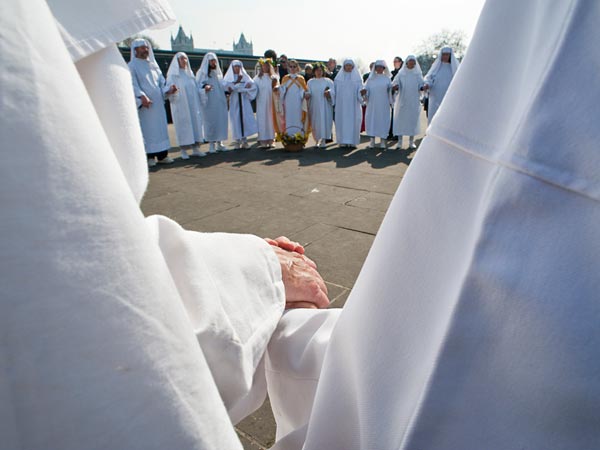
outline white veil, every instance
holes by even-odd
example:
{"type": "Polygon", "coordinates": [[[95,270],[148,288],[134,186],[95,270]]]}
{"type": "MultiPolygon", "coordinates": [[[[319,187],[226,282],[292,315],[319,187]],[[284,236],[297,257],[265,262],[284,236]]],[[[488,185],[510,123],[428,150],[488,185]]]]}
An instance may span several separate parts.
{"type": "Polygon", "coordinates": [[[344,60],[342,67],[337,74],[334,81],[339,82],[352,82],[356,81],[362,83],[362,78],[355,63],[353,59],[348,58],[344,60]],[[352,64],[353,69],[349,74],[344,70],[344,66],[347,64],[352,64]]]}
{"type": "Polygon", "coordinates": [[[430,69],[427,74],[427,76],[432,76],[436,74],[440,70],[442,62],[442,53],[450,53],[450,63],[453,75],[455,74],[459,64],[455,56],[452,48],[447,46],[440,49],[437,57],[433,63],[430,69]]]}
{"type": "Polygon", "coordinates": [[[192,71],[190,66],[189,59],[185,52],[177,52],[174,56],[169,66],[167,73],[167,80],[171,79],[174,76],[178,76],[180,73],[179,58],[184,55],[188,60],[188,64],[184,70],[190,77],[194,78],[194,75],[192,71]]]}
{"type": "Polygon", "coordinates": [[[387,76],[389,78],[391,78],[391,74],[389,69],[385,60],[377,60],[373,66],[372,70],[371,71],[367,80],[368,82],[375,74],[376,76],[376,70],[375,70],[377,66],[383,66],[384,70],[383,74],[387,76]]]}
{"type": "Polygon", "coordinates": [[[400,76],[406,74],[417,74],[421,76],[422,76],[422,70],[420,65],[417,59],[414,55],[408,55],[404,61],[404,63],[402,67],[395,77],[393,78],[395,79],[400,76]],[[415,67],[412,69],[408,69],[407,64],[409,60],[414,60],[415,62],[415,67]]]}
{"type": "Polygon", "coordinates": [[[205,55],[203,59],[200,67],[196,74],[196,78],[199,83],[201,83],[207,79],[208,79],[209,69],[209,62],[216,59],[217,63],[215,71],[219,80],[223,79],[223,74],[219,63],[218,58],[214,52],[210,52],[205,55]]]}
{"type": "Polygon", "coordinates": [[[242,82],[246,83],[247,82],[251,82],[252,78],[248,74],[245,69],[242,62],[238,60],[234,60],[230,65],[224,77],[224,81],[228,83],[232,83],[236,81],[236,76],[232,68],[236,66],[240,67],[240,75],[242,75],[242,82]]]}
{"type": "Polygon", "coordinates": [[[136,58],[135,53],[135,49],[142,46],[147,46],[149,49],[149,55],[147,60],[150,62],[150,65],[153,65],[160,70],[155,58],[152,46],[150,44],[147,40],[142,38],[138,38],[131,42],[130,51],[130,62],[135,62],[140,58],[136,58]]]}

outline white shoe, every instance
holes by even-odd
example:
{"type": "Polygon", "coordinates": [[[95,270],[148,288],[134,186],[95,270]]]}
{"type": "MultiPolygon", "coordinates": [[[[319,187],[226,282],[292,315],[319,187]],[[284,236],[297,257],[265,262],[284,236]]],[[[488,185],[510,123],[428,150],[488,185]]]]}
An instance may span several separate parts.
{"type": "Polygon", "coordinates": [[[370,142],[368,146],[368,148],[372,149],[375,148],[375,140],[373,139],[371,140],[370,141],[370,142]]]}
{"type": "Polygon", "coordinates": [[[153,158],[151,159],[146,160],[148,161],[148,167],[150,168],[155,167],[157,163],[156,161],[157,160],[153,158]]]}
{"type": "Polygon", "coordinates": [[[318,146],[320,148],[326,148],[326,144],[325,140],[321,140],[321,141],[318,146]]]}
{"type": "Polygon", "coordinates": [[[157,164],[163,164],[165,165],[174,163],[175,161],[171,158],[167,156],[166,158],[157,161],[157,164]]]}
{"type": "MultiPolygon", "coordinates": [[[[234,143],[232,145],[232,149],[236,150],[241,148],[241,145],[239,141],[234,141],[234,143]]],[[[221,147],[217,147],[219,151],[220,150],[224,150],[224,147],[224,146],[221,146],[221,147]]]]}
{"type": "Polygon", "coordinates": [[[418,147],[413,143],[415,142],[411,142],[409,146],[410,149],[415,149],[418,147]]]}
{"type": "Polygon", "coordinates": [[[244,140],[243,142],[242,140],[241,148],[245,149],[249,149],[249,145],[248,142],[244,140]]]}
{"type": "Polygon", "coordinates": [[[198,150],[197,149],[193,151],[192,156],[197,157],[205,157],[206,155],[206,153],[198,150]]]}
{"type": "Polygon", "coordinates": [[[189,158],[189,155],[188,155],[186,150],[181,150],[181,159],[186,160],[190,159],[189,158]]]}
{"type": "Polygon", "coordinates": [[[217,152],[216,147],[215,149],[215,145],[212,141],[209,145],[209,152],[207,152],[213,154],[217,152]]]}
{"type": "Polygon", "coordinates": [[[217,151],[227,151],[231,150],[229,149],[219,141],[219,142],[216,143],[216,147],[215,145],[217,151]]]}
{"type": "Polygon", "coordinates": [[[399,143],[393,148],[396,150],[401,150],[402,148],[402,144],[401,142],[397,142],[399,143]]]}

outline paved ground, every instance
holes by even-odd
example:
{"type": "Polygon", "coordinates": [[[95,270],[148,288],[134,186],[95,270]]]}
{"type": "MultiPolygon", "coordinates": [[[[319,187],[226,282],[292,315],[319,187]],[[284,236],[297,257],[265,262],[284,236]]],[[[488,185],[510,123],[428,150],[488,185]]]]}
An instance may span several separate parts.
{"type": "MultiPolygon", "coordinates": [[[[159,166],[151,170],[149,187],[142,204],[144,214],[162,214],[172,218],[188,229],[207,232],[218,231],[255,234],[264,237],[287,236],[305,246],[308,256],[315,260],[328,286],[332,307],[343,307],[390,202],[415,152],[406,150],[367,149],[368,139],[364,138],[357,150],[343,149],[332,143],[325,149],[311,149],[312,140],[304,151],[297,153],[286,153],[280,145],[271,150],[259,150],[251,140],[253,148],[209,155],[204,158],[191,158],[187,161],[180,160],[178,149],[172,149],[177,162],[168,166],[159,166]]],[[[236,426],[245,450],[264,450],[274,443],[275,426],[267,400],[263,407],[236,426]]],[[[423,129],[427,123],[422,117],[423,129]]]]}

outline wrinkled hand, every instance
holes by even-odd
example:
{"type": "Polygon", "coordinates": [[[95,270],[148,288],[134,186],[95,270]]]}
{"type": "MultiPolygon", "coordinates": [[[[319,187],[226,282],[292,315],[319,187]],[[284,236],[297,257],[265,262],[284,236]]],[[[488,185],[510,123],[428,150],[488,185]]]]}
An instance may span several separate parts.
{"type": "Polygon", "coordinates": [[[305,256],[297,252],[288,251],[278,246],[272,246],[279,260],[285,289],[286,302],[285,309],[302,308],[316,309],[325,308],[329,305],[329,300],[327,296],[327,288],[322,278],[316,269],[316,264],[311,260],[305,256]]]}
{"type": "Polygon", "coordinates": [[[288,238],[284,236],[281,236],[275,239],[265,238],[264,239],[266,242],[273,246],[279,247],[285,250],[292,252],[296,252],[300,254],[304,254],[305,250],[303,246],[297,242],[292,241],[288,238]]]}
{"type": "Polygon", "coordinates": [[[148,108],[152,105],[153,102],[145,95],[142,95],[140,98],[141,102],[143,107],[148,108]]]}

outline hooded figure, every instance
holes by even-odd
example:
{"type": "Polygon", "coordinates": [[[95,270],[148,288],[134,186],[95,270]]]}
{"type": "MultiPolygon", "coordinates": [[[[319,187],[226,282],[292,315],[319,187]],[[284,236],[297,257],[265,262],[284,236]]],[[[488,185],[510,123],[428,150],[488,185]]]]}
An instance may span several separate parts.
{"type": "Polygon", "coordinates": [[[252,135],[256,134],[258,130],[256,121],[252,107],[251,101],[255,99],[257,94],[257,86],[245,70],[241,61],[235,59],[230,65],[225,75],[223,82],[225,89],[230,93],[229,102],[229,119],[233,138],[236,148],[249,148],[247,138],[252,135]]]}
{"type": "Polygon", "coordinates": [[[414,136],[420,133],[420,117],[421,109],[420,96],[424,83],[421,68],[415,56],[410,54],[406,59],[402,67],[392,81],[392,89],[396,91],[395,97],[394,110],[393,132],[398,138],[398,143],[396,149],[402,148],[402,135],[409,135],[409,148],[415,149],[414,136]]]}
{"type": "Polygon", "coordinates": [[[193,73],[190,67],[187,55],[183,52],[178,52],[174,56],[170,64],[167,74],[167,85],[175,85],[178,91],[169,96],[169,100],[173,122],[175,128],[177,144],[181,147],[181,155],[182,159],[189,159],[186,148],[188,148],[195,144],[197,145],[192,155],[199,156],[205,156],[205,154],[199,151],[199,146],[203,139],[203,133],[201,115],[199,94],[196,81],[193,73]]]}
{"type": "Polygon", "coordinates": [[[425,77],[425,88],[428,89],[429,102],[428,111],[428,122],[431,122],[441,104],[451,82],[458,68],[459,64],[451,47],[443,47],[439,52],[438,56],[425,77]]]}
{"type": "Polygon", "coordinates": [[[371,137],[369,148],[375,148],[375,138],[380,137],[379,148],[385,148],[386,144],[385,140],[389,132],[389,120],[391,113],[391,106],[393,102],[391,91],[391,86],[390,73],[385,60],[377,60],[372,69],[363,90],[367,104],[365,116],[366,134],[371,137]]]}
{"type": "Polygon", "coordinates": [[[216,53],[209,52],[204,57],[200,67],[196,75],[196,79],[200,95],[205,140],[209,141],[209,153],[229,150],[221,143],[228,138],[228,121],[227,100],[223,83],[223,76],[216,53]]]}
{"type": "Polygon", "coordinates": [[[341,69],[335,77],[334,83],[336,95],[335,116],[336,137],[338,145],[356,147],[360,142],[360,130],[362,115],[361,105],[362,101],[362,97],[360,92],[363,86],[362,79],[353,59],[345,59],[341,69]]]}
{"type": "Polygon", "coordinates": [[[168,157],[168,151],[170,144],[167,125],[166,112],[164,107],[165,95],[170,92],[176,92],[171,86],[167,86],[165,79],[155,59],[152,47],[146,39],[136,39],[132,41],[129,67],[131,74],[142,133],[149,166],[155,166],[157,157],[159,163],[173,163],[172,159],[168,157]]]}

